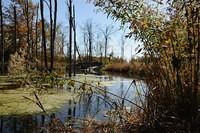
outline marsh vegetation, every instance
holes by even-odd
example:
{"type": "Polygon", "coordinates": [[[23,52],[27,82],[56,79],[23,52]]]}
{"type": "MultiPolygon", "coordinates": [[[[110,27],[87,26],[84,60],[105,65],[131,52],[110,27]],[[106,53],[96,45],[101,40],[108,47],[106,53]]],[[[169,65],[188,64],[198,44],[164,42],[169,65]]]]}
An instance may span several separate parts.
{"type": "Polygon", "coordinates": [[[87,20],[78,28],[77,21],[80,16],[77,15],[76,2],[71,0],[66,0],[65,6],[57,0],[8,0],[4,1],[0,0],[0,43],[1,47],[0,52],[0,65],[1,69],[0,84],[0,133],[19,132],[29,133],[46,132],[57,133],[66,132],[103,132],[107,133],[114,132],[167,132],[200,132],[200,115],[199,111],[200,103],[199,95],[200,47],[200,4],[198,0],[182,0],[178,1],[174,0],[134,0],[130,1],[116,0],[88,0],[87,2],[95,6],[97,10],[105,14],[110,18],[120,23],[117,28],[112,25],[98,26],[91,20],[87,20]],[[129,48],[132,52],[132,46],[125,48],[125,43],[129,38],[133,38],[139,42],[134,55],[131,53],[131,59],[128,61],[125,57],[129,48]],[[113,48],[110,50],[109,46],[113,37],[120,38],[121,57],[115,55],[113,48]],[[58,9],[66,9],[67,15],[67,27],[59,23],[62,17],[58,9]],[[119,74],[125,75],[125,77],[106,74],[106,72],[113,72],[119,74]]]}

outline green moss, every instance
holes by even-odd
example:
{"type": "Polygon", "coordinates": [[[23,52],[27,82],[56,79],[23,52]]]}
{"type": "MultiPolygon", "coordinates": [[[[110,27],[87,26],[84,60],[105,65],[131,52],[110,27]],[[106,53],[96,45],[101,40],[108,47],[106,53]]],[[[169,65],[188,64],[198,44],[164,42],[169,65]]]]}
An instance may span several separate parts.
{"type": "MultiPolygon", "coordinates": [[[[34,103],[29,100],[24,98],[23,96],[30,98],[34,100],[35,100],[35,96],[33,95],[31,95],[32,89],[25,90],[23,89],[19,89],[15,90],[8,90],[1,92],[0,93],[0,115],[23,115],[28,114],[39,113],[43,111],[34,103]]],[[[55,111],[64,105],[68,100],[73,98],[73,95],[68,92],[64,91],[65,90],[55,91],[52,90],[45,94],[39,95],[40,100],[44,107],[47,112],[55,111]]]]}

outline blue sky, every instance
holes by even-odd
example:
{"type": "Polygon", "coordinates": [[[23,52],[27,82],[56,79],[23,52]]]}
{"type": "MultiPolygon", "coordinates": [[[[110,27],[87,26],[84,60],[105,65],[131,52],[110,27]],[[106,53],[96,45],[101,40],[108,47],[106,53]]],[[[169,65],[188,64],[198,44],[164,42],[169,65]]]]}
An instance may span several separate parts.
{"type": "MultiPolygon", "coordinates": [[[[77,42],[79,47],[82,47],[82,32],[81,28],[87,20],[92,20],[95,26],[95,30],[98,31],[100,27],[102,28],[106,26],[107,25],[113,25],[116,30],[120,28],[120,23],[115,21],[110,18],[107,18],[107,15],[99,11],[96,10],[99,9],[92,4],[85,1],[87,0],[72,0],[75,6],[76,12],[77,33],[77,42]]],[[[110,41],[109,39],[108,54],[113,50],[114,54],[114,56],[121,56],[121,39],[123,32],[121,31],[117,31],[116,33],[112,34],[110,41]]],[[[66,29],[64,28],[68,25],[67,8],[66,1],[68,0],[58,0],[58,19],[57,21],[63,25],[63,29],[62,30],[67,32],[68,31],[67,27],[66,29]]],[[[135,42],[134,39],[130,39],[132,40],[125,40],[125,52],[124,57],[129,60],[131,57],[131,47],[132,49],[133,56],[136,53],[134,49],[138,46],[138,42],[135,42]]],[[[48,18],[49,18],[48,8],[46,6],[45,8],[45,17],[48,18]]],[[[31,0],[34,2],[39,2],[39,0],[31,0]]],[[[6,2],[7,0],[6,0],[2,2],[9,4],[6,2]]]]}
{"type": "MultiPolygon", "coordinates": [[[[110,18],[106,17],[108,16],[102,12],[97,10],[97,9],[99,9],[92,4],[85,1],[87,0],[73,0],[74,6],[75,4],[76,13],[77,29],[78,27],[77,38],[79,47],[81,47],[82,37],[81,28],[84,23],[88,20],[92,20],[96,28],[96,32],[100,27],[102,28],[107,25],[113,25],[115,30],[120,29],[120,22],[115,21],[110,18]]],[[[123,33],[122,31],[118,31],[112,35],[110,40],[109,41],[108,52],[110,53],[113,49],[115,57],[116,56],[121,56],[121,37],[123,33]]],[[[65,25],[68,25],[67,19],[66,0],[58,0],[58,18],[59,22],[65,25]]],[[[131,47],[132,49],[132,54],[133,56],[135,52],[135,48],[137,47],[138,42],[135,42],[134,39],[130,39],[125,41],[125,52],[124,57],[129,60],[131,57],[131,47]]]]}

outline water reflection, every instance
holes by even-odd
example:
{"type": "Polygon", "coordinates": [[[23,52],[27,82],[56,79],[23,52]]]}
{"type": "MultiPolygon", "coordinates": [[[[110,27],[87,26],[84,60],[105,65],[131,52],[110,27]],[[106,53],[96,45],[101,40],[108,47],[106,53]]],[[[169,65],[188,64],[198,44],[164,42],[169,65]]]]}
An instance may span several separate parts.
{"type": "Polygon", "coordinates": [[[39,119],[35,116],[27,115],[29,116],[17,117],[1,117],[0,120],[1,124],[0,122],[0,132],[3,133],[38,133],[38,121],[39,119]]]}
{"type": "MultiPolygon", "coordinates": [[[[129,87],[133,80],[125,78],[119,77],[106,76],[104,76],[99,77],[101,81],[109,80],[110,81],[114,81],[112,85],[104,87],[103,90],[104,88],[103,94],[99,95],[100,94],[87,94],[81,95],[80,101],[76,102],[72,100],[67,101],[65,105],[58,110],[54,115],[63,122],[69,127],[81,127],[81,125],[77,123],[77,120],[79,120],[90,117],[99,120],[104,120],[108,119],[106,116],[106,112],[116,107],[114,103],[114,102],[118,102],[122,104],[124,106],[130,107],[134,106],[130,103],[114,96],[109,93],[108,92],[108,91],[121,97],[126,97],[128,100],[140,102],[141,101],[137,101],[139,95],[137,94],[141,93],[145,93],[142,91],[146,91],[142,88],[146,88],[145,84],[141,81],[138,81],[129,88],[129,87]]],[[[0,117],[0,133],[37,133],[41,131],[41,128],[47,126],[50,121],[51,121],[50,117],[43,114],[33,114],[35,115],[19,116],[4,116],[0,117]]]]}

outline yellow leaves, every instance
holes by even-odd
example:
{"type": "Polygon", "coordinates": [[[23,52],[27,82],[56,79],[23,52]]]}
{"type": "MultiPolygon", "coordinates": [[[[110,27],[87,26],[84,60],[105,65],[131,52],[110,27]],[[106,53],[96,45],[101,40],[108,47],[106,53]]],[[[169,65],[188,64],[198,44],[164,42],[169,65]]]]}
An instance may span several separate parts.
{"type": "Polygon", "coordinates": [[[166,39],[168,40],[165,40],[165,44],[170,44],[170,39],[166,39]]]}
{"type": "Polygon", "coordinates": [[[155,21],[156,27],[160,27],[161,25],[160,21],[156,20],[158,21],[155,21]]]}
{"type": "Polygon", "coordinates": [[[144,18],[141,22],[141,26],[145,29],[149,28],[148,27],[148,23],[147,18],[144,18]]]}

